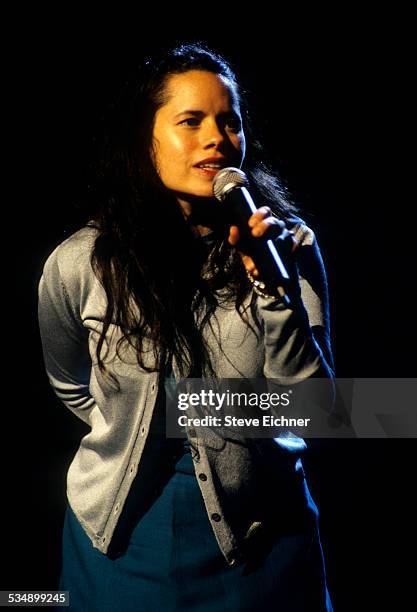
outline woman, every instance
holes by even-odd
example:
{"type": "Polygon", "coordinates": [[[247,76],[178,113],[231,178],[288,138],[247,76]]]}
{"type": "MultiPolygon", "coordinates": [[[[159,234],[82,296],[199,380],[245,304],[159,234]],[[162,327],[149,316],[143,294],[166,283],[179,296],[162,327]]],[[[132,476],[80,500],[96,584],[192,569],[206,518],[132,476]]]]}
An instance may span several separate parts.
{"type": "Polygon", "coordinates": [[[233,72],[224,59],[199,45],[184,45],[144,64],[137,83],[128,84],[110,120],[94,194],[97,207],[90,222],[60,245],[47,259],[39,286],[39,318],[47,373],[58,398],[92,429],[82,440],[67,475],[68,502],[63,535],[63,563],[60,589],[69,590],[73,610],[271,610],[330,610],[317,523],[317,509],[307,489],[299,456],[305,445],[301,439],[221,439],[190,434],[186,441],[165,438],[165,402],[179,380],[189,377],[304,379],[313,376],[332,376],[329,342],[325,275],[314,235],[294,214],[277,179],[259,159],[260,148],[251,137],[242,98],[233,72]],[[290,246],[287,263],[292,272],[292,307],[288,309],[279,296],[266,293],[256,265],[245,248],[237,226],[225,226],[220,208],[213,196],[213,180],[220,168],[234,166],[245,170],[259,208],[247,222],[254,240],[281,237],[290,246]]]}

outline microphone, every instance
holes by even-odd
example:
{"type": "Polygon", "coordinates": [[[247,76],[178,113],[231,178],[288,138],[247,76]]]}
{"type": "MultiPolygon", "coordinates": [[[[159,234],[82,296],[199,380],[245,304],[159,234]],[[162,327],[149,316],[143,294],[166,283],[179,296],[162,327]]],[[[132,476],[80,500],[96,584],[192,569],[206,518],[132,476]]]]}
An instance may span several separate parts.
{"type": "Polygon", "coordinates": [[[249,182],[244,172],[234,167],[226,167],[217,173],[213,181],[213,193],[216,199],[223,203],[227,222],[238,227],[240,235],[240,242],[244,245],[244,249],[252,258],[269,293],[276,294],[281,298],[286,307],[290,307],[290,300],[284,288],[290,283],[290,277],[284,265],[274,242],[270,239],[266,241],[258,240],[251,235],[251,229],[248,225],[248,219],[257,209],[247,188],[249,182]]]}

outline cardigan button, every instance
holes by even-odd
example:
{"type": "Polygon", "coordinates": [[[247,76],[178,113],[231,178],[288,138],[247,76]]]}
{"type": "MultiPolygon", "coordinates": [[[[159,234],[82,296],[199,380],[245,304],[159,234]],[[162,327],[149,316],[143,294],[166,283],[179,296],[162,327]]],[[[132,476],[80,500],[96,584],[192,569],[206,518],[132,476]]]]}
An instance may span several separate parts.
{"type": "Polygon", "coordinates": [[[207,475],[203,473],[200,473],[199,475],[199,479],[203,481],[207,481],[207,475]]]}
{"type": "Polygon", "coordinates": [[[216,522],[220,522],[221,520],[221,516],[217,513],[213,513],[211,516],[212,520],[216,522]]]}

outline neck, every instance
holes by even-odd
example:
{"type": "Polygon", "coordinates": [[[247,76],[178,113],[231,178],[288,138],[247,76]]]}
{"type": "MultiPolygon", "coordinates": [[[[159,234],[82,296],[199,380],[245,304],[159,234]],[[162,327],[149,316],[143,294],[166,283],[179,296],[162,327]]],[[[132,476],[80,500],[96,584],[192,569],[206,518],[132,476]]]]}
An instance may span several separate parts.
{"type": "Polygon", "coordinates": [[[192,228],[192,231],[197,235],[205,235],[215,229],[221,221],[221,209],[218,202],[213,198],[188,198],[186,201],[178,198],[177,200],[183,215],[192,228]]]}

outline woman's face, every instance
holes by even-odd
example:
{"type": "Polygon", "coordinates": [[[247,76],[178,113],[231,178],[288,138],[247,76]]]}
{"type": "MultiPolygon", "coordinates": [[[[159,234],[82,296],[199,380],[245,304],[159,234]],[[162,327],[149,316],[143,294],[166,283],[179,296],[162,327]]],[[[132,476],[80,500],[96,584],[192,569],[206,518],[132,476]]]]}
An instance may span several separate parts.
{"type": "Polygon", "coordinates": [[[173,75],[168,78],[165,91],[167,101],[157,112],[154,119],[152,157],[159,176],[166,188],[174,192],[180,204],[187,202],[187,196],[213,197],[212,186],[214,177],[221,168],[229,166],[241,167],[245,152],[245,138],[242,128],[240,110],[232,85],[225,78],[210,72],[199,70],[191,70],[185,73],[173,75]]]}

